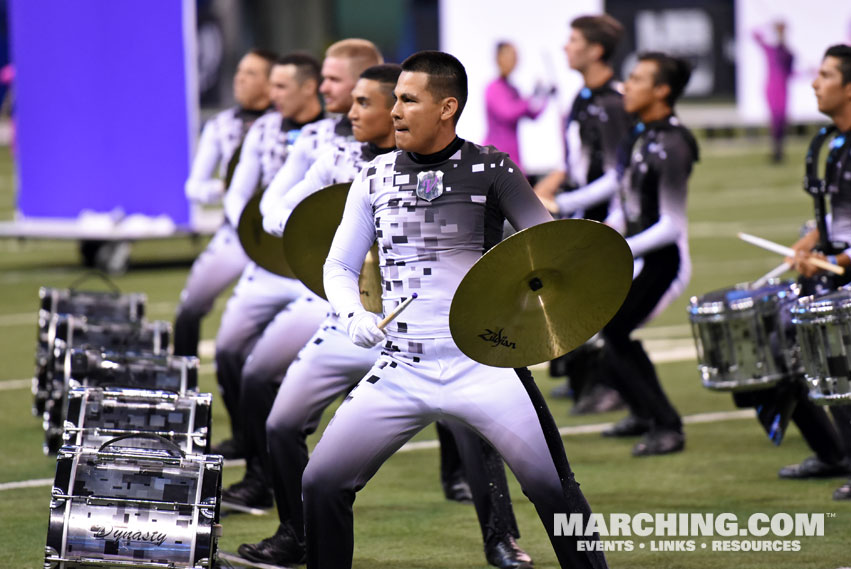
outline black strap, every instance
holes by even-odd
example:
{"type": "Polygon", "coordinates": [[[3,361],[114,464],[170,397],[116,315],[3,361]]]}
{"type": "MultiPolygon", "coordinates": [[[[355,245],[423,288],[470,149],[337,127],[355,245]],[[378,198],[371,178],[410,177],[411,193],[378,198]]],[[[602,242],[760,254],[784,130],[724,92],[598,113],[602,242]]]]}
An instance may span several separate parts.
{"type": "Polygon", "coordinates": [[[99,278],[112,290],[110,291],[116,295],[121,295],[121,290],[104,272],[96,270],[91,270],[81,276],[75,280],[69,285],[69,289],[73,291],[81,284],[86,281],[95,278],[99,278]]]}
{"type": "Polygon", "coordinates": [[[151,433],[138,432],[122,435],[111,439],[100,446],[97,452],[102,452],[106,447],[122,440],[133,438],[140,438],[149,439],[157,441],[162,444],[163,450],[167,451],[174,456],[181,458],[185,458],[185,452],[176,444],[172,441],[157,434],[151,433]]]}
{"type": "Polygon", "coordinates": [[[820,129],[809,145],[805,160],[804,190],[813,197],[814,203],[815,220],[819,231],[819,249],[824,253],[829,255],[834,253],[827,230],[826,215],[827,215],[825,198],[826,190],[825,180],[818,175],[818,160],[821,149],[826,139],[836,131],[836,127],[832,125],[820,129]]]}

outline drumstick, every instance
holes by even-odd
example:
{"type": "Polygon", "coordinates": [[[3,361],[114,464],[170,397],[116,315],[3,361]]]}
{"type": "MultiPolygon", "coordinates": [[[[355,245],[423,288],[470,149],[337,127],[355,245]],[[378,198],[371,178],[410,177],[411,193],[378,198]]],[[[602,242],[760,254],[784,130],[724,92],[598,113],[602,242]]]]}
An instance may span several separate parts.
{"type": "Polygon", "coordinates": [[[751,286],[752,289],[757,289],[763,286],[766,282],[779,276],[792,268],[792,264],[784,262],[761,277],[752,283],[751,286]]]}
{"type": "Polygon", "coordinates": [[[413,293],[409,298],[400,304],[376,326],[382,330],[391,322],[403,311],[409,306],[412,301],[418,297],[418,293],[413,293]]]}
{"type": "MultiPolygon", "coordinates": [[[[741,232],[737,234],[740,239],[767,250],[789,257],[793,258],[797,255],[792,248],[781,245],[768,240],[745,233],[741,232]]],[[[844,268],[816,257],[809,257],[807,261],[818,267],[836,274],[841,275],[845,272],[844,268]]]]}

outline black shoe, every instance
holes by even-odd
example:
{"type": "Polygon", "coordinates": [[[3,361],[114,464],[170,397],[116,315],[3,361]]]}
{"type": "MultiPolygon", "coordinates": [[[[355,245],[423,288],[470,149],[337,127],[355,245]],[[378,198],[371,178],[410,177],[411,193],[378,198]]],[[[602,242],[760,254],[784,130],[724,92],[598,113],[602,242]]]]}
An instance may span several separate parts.
{"type": "Polygon", "coordinates": [[[500,539],[493,541],[490,546],[486,546],[485,551],[486,558],[489,564],[502,569],[531,569],[534,567],[533,562],[530,556],[518,546],[513,536],[507,535],[500,539]]]}
{"type": "Polygon", "coordinates": [[[619,393],[615,390],[600,384],[595,384],[586,394],[582,395],[570,411],[570,415],[580,415],[601,413],[618,410],[625,408],[626,406],[619,393]]]}
{"type": "Polygon", "coordinates": [[[271,508],[273,504],[273,494],[272,490],[256,479],[246,478],[222,490],[222,503],[227,503],[246,508],[263,509],[271,508]]]}
{"type": "Polygon", "coordinates": [[[606,437],[627,437],[640,436],[650,431],[651,426],[651,422],[631,414],[616,423],[610,428],[603,431],[601,434],[606,437]]]}
{"type": "Polygon", "coordinates": [[[470,487],[467,481],[462,478],[457,478],[452,482],[444,485],[444,493],[447,500],[454,501],[465,504],[471,504],[473,499],[470,487]]]}
{"type": "Polygon", "coordinates": [[[833,492],[833,500],[839,501],[846,500],[851,500],[851,480],[850,480],[833,492]]]}
{"type": "Polygon", "coordinates": [[[824,478],[845,476],[849,474],[848,466],[842,462],[838,463],[828,463],[820,459],[816,456],[810,456],[798,464],[789,465],[784,467],[779,470],[778,474],[780,478],[793,479],[820,478],[824,478]]]}
{"type": "Polygon", "coordinates": [[[291,528],[282,524],[274,535],[255,544],[243,544],[239,546],[237,552],[241,557],[254,562],[282,566],[305,563],[306,552],[304,543],[297,538],[291,528]]]}
{"type": "Polygon", "coordinates": [[[209,454],[215,454],[223,456],[224,459],[229,460],[245,458],[245,454],[242,448],[238,446],[234,439],[228,439],[222,441],[217,444],[211,446],[209,454]]]}
{"type": "Polygon", "coordinates": [[[684,449],[685,443],[685,437],[682,432],[671,430],[655,430],[647,433],[640,442],[633,447],[632,454],[637,457],[659,455],[680,452],[684,449]]]}

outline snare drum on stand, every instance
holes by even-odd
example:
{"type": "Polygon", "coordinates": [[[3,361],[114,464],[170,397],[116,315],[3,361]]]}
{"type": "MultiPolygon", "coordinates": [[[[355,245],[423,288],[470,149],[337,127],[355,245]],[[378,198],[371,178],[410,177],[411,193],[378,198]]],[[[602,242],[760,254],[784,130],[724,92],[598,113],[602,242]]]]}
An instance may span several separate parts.
{"type": "Polygon", "coordinates": [[[50,505],[50,514],[44,565],[45,569],[66,569],[88,567],[169,568],[211,569],[215,563],[217,543],[222,528],[218,525],[221,488],[222,457],[217,455],[185,455],[174,445],[165,441],[159,449],[136,448],[120,444],[138,444],[128,440],[115,439],[99,448],[62,447],[57,458],[57,467],[50,505]]]}
{"type": "Polygon", "coordinates": [[[192,391],[197,391],[198,379],[197,375],[199,363],[197,357],[147,354],[115,353],[89,349],[85,350],[55,348],[52,361],[51,386],[44,416],[45,441],[44,450],[46,454],[55,453],[62,444],[62,434],[68,414],[68,393],[74,387],[117,387],[169,391],[183,396],[192,391]]]}
{"type": "Polygon", "coordinates": [[[802,297],[792,309],[792,320],[798,336],[804,369],[804,376],[808,387],[810,400],[816,403],[826,405],[851,403],[851,288],[841,288],[835,291],[819,296],[802,297]]]}
{"type": "Polygon", "coordinates": [[[787,325],[789,312],[798,297],[800,287],[792,281],[771,280],[764,286],[753,289],[746,283],[708,293],[700,297],[692,297],[688,310],[697,349],[698,367],[704,387],[718,391],[748,391],[770,388],[797,372],[800,366],[791,326],[787,325]]]}
{"type": "MultiPolygon", "coordinates": [[[[205,454],[209,449],[212,395],[208,393],[190,393],[182,395],[174,392],[143,389],[86,387],[70,389],[68,411],[63,434],[66,445],[97,447],[118,436],[142,432],[156,434],[173,442],[186,454],[205,454]]],[[[151,446],[139,442],[142,449],[151,446]]]]}

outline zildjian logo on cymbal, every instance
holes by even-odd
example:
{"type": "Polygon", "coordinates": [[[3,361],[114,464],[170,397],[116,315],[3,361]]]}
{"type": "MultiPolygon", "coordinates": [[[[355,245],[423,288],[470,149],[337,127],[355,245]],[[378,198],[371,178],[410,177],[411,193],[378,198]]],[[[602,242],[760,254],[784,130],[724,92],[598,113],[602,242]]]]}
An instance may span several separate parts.
{"type": "Polygon", "coordinates": [[[509,342],[508,337],[502,335],[504,329],[500,328],[497,332],[487,328],[484,333],[477,335],[482,339],[493,344],[493,347],[501,346],[516,349],[516,342],[509,342]]]}

